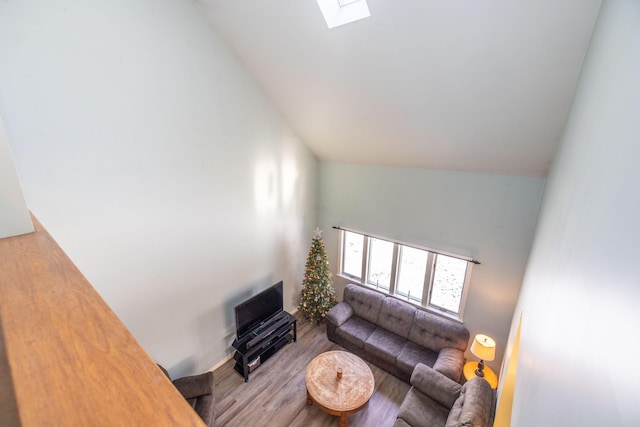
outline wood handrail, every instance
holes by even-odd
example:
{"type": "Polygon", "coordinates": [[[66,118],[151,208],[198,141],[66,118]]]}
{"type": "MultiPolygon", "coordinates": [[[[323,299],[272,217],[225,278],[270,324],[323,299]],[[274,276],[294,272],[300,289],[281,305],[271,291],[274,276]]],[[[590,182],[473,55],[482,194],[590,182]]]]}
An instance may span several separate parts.
{"type": "Polygon", "coordinates": [[[35,233],[0,239],[0,361],[0,424],[28,426],[54,425],[75,426],[205,426],[202,421],[105,302],[34,216],[35,233]]]}

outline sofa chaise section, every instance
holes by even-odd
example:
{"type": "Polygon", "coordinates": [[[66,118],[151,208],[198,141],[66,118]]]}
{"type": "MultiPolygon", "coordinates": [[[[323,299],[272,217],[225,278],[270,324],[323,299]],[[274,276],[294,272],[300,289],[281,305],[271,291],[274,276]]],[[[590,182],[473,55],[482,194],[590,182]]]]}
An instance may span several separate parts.
{"type": "Polygon", "coordinates": [[[416,367],[411,377],[410,382],[412,386],[400,407],[394,427],[454,427],[461,426],[488,427],[492,425],[495,413],[495,392],[483,378],[475,377],[468,381],[463,386],[425,365],[420,363],[416,367]]]}

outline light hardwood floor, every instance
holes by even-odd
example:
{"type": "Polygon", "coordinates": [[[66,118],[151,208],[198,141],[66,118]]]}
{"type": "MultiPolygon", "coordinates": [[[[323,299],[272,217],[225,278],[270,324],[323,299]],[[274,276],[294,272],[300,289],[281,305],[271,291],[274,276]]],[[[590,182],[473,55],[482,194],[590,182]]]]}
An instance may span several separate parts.
{"type": "Polygon", "coordinates": [[[177,426],[203,426],[201,420],[102,298],[35,217],[32,217],[35,232],[0,239],[0,426],[138,426],[170,427],[177,426]]]}
{"type": "MultiPolygon", "coordinates": [[[[325,324],[313,325],[298,315],[298,331],[297,342],[288,344],[251,374],[247,383],[233,368],[235,362],[231,360],[215,370],[216,393],[216,426],[261,427],[265,426],[282,427],[295,427],[338,426],[339,418],[328,414],[319,409],[315,404],[310,406],[306,404],[305,372],[308,364],[314,357],[323,352],[333,350],[345,350],[340,346],[327,340],[325,324]]],[[[359,412],[348,417],[347,424],[352,427],[361,427],[370,426],[381,427],[393,425],[400,405],[410,386],[374,365],[368,363],[374,375],[375,381],[375,391],[367,406],[359,412]]]]}

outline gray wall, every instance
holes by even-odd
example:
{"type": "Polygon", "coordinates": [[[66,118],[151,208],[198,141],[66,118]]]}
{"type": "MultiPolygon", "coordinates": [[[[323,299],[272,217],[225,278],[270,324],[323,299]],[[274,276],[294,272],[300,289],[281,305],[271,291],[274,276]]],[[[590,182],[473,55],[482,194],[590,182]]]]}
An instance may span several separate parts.
{"type": "Polygon", "coordinates": [[[23,195],[6,135],[2,119],[0,117],[0,238],[12,236],[27,233],[33,231],[33,227],[31,220],[23,195]]]}
{"type": "MultiPolygon", "coordinates": [[[[484,333],[494,338],[497,344],[496,360],[487,364],[498,373],[508,336],[509,327],[518,295],[532,239],[545,181],[541,178],[503,176],[435,170],[371,166],[326,162],[320,162],[320,177],[319,219],[333,272],[337,274],[338,260],[338,232],[331,226],[342,226],[410,243],[477,258],[483,264],[474,266],[463,321],[472,334],[484,333]]],[[[347,281],[336,276],[334,281],[340,297],[347,281]]],[[[468,353],[470,361],[476,358],[468,353]]]]}
{"type": "Polygon", "coordinates": [[[285,280],[285,308],[295,308],[315,222],[317,161],[291,131],[227,46],[211,29],[195,3],[187,0],[117,0],[105,2],[60,1],[0,2],[0,108],[28,205],[147,351],[175,375],[205,370],[226,357],[234,332],[233,305],[279,280],[285,280]]]}
{"type": "Polygon", "coordinates": [[[640,148],[640,2],[631,0],[605,0],[597,22],[561,146],[556,156],[548,181],[535,238],[512,328],[514,336],[519,316],[523,314],[511,426],[640,426],[640,372],[635,368],[633,354],[640,345],[638,326],[640,322],[640,264],[638,260],[640,233],[640,169],[638,165],[640,148]]]}

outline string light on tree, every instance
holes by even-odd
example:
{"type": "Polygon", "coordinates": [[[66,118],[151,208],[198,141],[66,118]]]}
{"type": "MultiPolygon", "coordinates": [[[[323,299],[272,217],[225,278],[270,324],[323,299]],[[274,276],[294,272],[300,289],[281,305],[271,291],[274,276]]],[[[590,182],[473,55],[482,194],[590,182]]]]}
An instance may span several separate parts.
{"type": "Polygon", "coordinates": [[[307,319],[318,324],[325,316],[328,311],[336,304],[335,291],[332,285],[330,269],[325,247],[322,238],[322,231],[318,228],[316,228],[311,247],[306,261],[305,272],[301,294],[301,301],[298,308],[307,319]]]}

